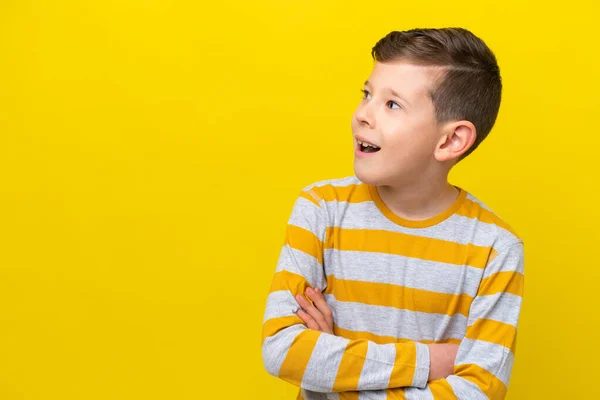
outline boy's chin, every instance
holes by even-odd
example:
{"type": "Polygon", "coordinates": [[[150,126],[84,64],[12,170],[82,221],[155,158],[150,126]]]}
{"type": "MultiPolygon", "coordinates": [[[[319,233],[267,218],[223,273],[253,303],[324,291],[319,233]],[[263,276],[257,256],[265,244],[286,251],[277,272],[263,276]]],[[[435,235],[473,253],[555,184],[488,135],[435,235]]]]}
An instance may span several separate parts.
{"type": "Polygon", "coordinates": [[[370,171],[365,168],[361,168],[355,164],[354,167],[354,173],[357,178],[363,183],[375,186],[381,186],[385,184],[385,178],[381,174],[376,171],[370,171]]]}

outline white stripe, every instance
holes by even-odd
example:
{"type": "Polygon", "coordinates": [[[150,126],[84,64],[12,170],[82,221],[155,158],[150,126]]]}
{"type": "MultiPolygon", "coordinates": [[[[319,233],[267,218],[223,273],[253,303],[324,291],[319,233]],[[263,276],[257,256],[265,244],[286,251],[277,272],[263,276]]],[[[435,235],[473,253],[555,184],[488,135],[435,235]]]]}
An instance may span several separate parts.
{"type": "Polygon", "coordinates": [[[265,369],[272,375],[278,377],[281,366],[293,341],[296,336],[307,328],[303,325],[294,325],[279,332],[275,335],[267,338],[264,342],[262,348],[262,353],[265,369]]]}
{"type": "Polygon", "coordinates": [[[478,289],[483,271],[482,269],[419,259],[393,254],[329,249],[325,249],[326,276],[334,275],[338,279],[352,280],[390,284],[448,294],[464,293],[474,297],[478,289]]]}
{"type": "Polygon", "coordinates": [[[367,391],[360,391],[359,394],[358,400],[386,400],[387,398],[387,392],[384,390],[371,390],[367,391]]]}
{"type": "Polygon", "coordinates": [[[297,302],[290,291],[286,290],[279,290],[268,294],[265,313],[263,319],[263,325],[268,320],[274,318],[296,315],[295,313],[299,307],[297,302]]]}
{"type": "Polygon", "coordinates": [[[488,398],[475,383],[455,375],[451,375],[446,379],[452,388],[456,397],[459,399],[480,400],[489,400],[488,398]]]}
{"type": "Polygon", "coordinates": [[[303,378],[302,387],[308,390],[312,390],[320,392],[331,392],[333,388],[338,370],[347,345],[350,341],[346,339],[329,334],[321,333],[313,350],[305,371],[303,378]]]}
{"type": "MultiPolygon", "coordinates": [[[[311,391],[305,389],[301,389],[302,391],[302,398],[305,400],[329,400],[328,393],[322,393],[311,391]]],[[[339,397],[335,399],[339,400],[339,397]]]]}
{"type": "Polygon", "coordinates": [[[335,227],[347,229],[363,229],[382,230],[433,239],[451,241],[465,245],[469,243],[479,246],[488,247],[495,243],[498,237],[498,226],[494,224],[483,222],[479,220],[454,214],[445,220],[433,226],[421,228],[412,228],[404,227],[393,222],[384,215],[373,201],[366,201],[357,203],[344,201],[332,200],[325,203],[327,214],[333,219],[328,223],[335,227]],[[473,235],[473,229],[477,229],[477,235],[473,235]]]}
{"type": "Polygon", "coordinates": [[[502,292],[497,294],[476,297],[472,303],[469,315],[470,326],[479,319],[487,319],[497,321],[517,327],[521,308],[522,298],[510,293],[502,292]]]}
{"type": "MultiPolygon", "coordinates": [[[[406,400],[434,400],[433,395],[429,387],[422,388],[408,387],[405,391],[406,400]]],[[[468,399],[471,400],[471,399],[467,397],[468,399]]]]}
{"type": "Polygon", "coordinates": [[[311,286],[317,286],[320,288],[324,289],[326,285],[326,279],[321,265],[316,258],[302,251],[293,248],[288,245],[284,245],[281,250],[280,256],[276,268],[275,272],[286,271],[300,275],[306,279],[311,286]]]}
{"type": "Polygon", "coordinates": [[[483,208],[486,210],[495,214],[489,207],[480,200],[474,196],[469,192],[467,194],[467,199],[478,204],[483,208]]]}
{"type": "Polygon", "coordinates": [[[483,278],[486,278],[495,273],[502,272],[518,272],[522,274],[524,273],[524,249],[522,243],[515,243],[506,249],[502,249],[498,255],[488,264],[484,271],[483,278]]]}
{"type": "Polygon", "coordinates": [[[394,307],[371,305],[355,302],[345,302],[339,301],[331,294],[326,294],[325,298],[327,303],[332,310],[334,320],[340,328],[358,332],[368,332],[381,336],[390,336],[398,339],[421,340],[430,340],[439,341],[452,338],[460,340],[464,337],[467,318],[460,314],[449,316],[444,314],[428,313],[399,309],[394,307]]]}
{"type": "Polygon", "coordinates": [[[288,220],[288,224],[303,228],[312,232],[321,240],[323,241],[327,223],[322,216],[323,210],[310,201],[302,197],[298,197],[294,205],[290,216],[288,220]],[[319,233],[320,234],[324,235],[320,238],[319,233]]]}
{"type": "Polygon", "coordinates": [[[353,175],[354,176],[349,176],[340,178],[324,180],[318,181],[307,186],[302,190],[307,191],[314,187],[320,187],[330,185],[337,187],[344,187],[349,186],[355,184],[363,184],[357,177],[353,175]]]}
{"type": "Polygon", "coordinates": [[[510,350],[504,346],[489,342],[469,339],[465,338],[460,344],[455,363],[456,365],[465,364],[474,364],[484,369],[494,375],[508,387],[512,367],[514,360],[514,356],[510,350]]]}
{"type": "Polygon", "coordinates": [[[419,342],[415,342],[416,348],[416,354],[415,371],[412,382],[411,386],[416,387],[424,387],[427,383],[430,370],[430,353],[428,345],[419,342]]]}
{"type": "Polygon", "coordinates": [[[376,390],[386,388],[389,382],[394,365],[396,356],[396,351],[395,344],[378,345],[373,342],[369,341],[366,355],[357,387],[358,390],[376,390]]]}

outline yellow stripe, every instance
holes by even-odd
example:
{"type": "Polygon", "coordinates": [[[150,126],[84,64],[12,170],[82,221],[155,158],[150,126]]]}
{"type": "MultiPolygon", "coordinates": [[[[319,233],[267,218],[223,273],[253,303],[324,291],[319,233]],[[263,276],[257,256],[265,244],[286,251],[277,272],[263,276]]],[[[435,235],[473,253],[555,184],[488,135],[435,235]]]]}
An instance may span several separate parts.
{"type": "Polygon", "coordinates": [[[488,258],[487,264],[491,263],[499,254],[496,250],[492,248],[492,249],[488,258]]]}
{"type": "Polygon", "coordinates": [[[389,382],[389,387],[399,387],[410,386],[412,383],[415,371],[416,361],[416,342],[409,342],[405,343],[395,343],[396,353],[395,360],[389,382]]]}
{"type": "Polygon", "coordinates": [[[318,202],[318,197],[315,197],[315,193],[314,191],[311,191],[307,192],[301,192],[299,196],[313,203],[319,207],[320,209],[320,206],[318,202]]]}
{"type": "Polygon", "coordinates": [[[272,318],[268,320],[263,324],[262,331],[262,339],[261,346],[266,338],[273,336],[283,329],[298,324],[305,324],[299,317],[295,316],[286,316],[282,317],[272,318]]]}
{"type": "Polygon", "coordinates": [[[296,400],[304,400],[302,396],[302,390],[300,387],[300,391],[299,389],[298,394],[296,400]]]}
{"type": "Polygon", "coordinates": [[[364,340],[360,340],[356,341],[350,341],[347,345],[341,360],[333,387],[333,392],[352,389],[357,389],[360,376],[366,356],[368,347],[368,341],[364,340]]]}
{"type": "Polygon", "coordinates": [[[274,274],[271,285],[270,292],[273,292],[283,290],[289,290],[292,294],[294,296],[298,294],[305,294],[305,289],[312,286],[308,282],[303,276],[286,270],[282,270],[274,274]]]}
{"type": "Polygon", "coordinates": [[[314,330],[306,329],[301,332],[295,337],[293,342],[287,353],[285,358],[280,368],[279,377],[284,380],[297,386],[300,386],[302,381],[303,376],[308,363],[321,332],[314,330]]]}
{"type": "Polygon", "coordinates": [[[513,271],[509,271],[505,272],[501,272],[493,274],[490,276],[481,280],[478,292],[478,296],[491,295],[502,292],[510,293],[514,295],[521,296],[523,295],[524,276],[521,273],[513,271]]]}
{"type": "Polygon", "coordinates": [[[471,339],[489,342],[503,346],[514,352],[514,346],[517,329],[512,325],[493,320],[485,319],[481,319],[476,321],[473,325],[467,327],[465,337],[471,339]]]}
{"type": "Polygon", "coordinates": [[[452,388],[445,378],[429,382],[428,385],[433,395],[434,400],[453,400],[458,399],[454,393],[452,388]]]}
{"type": "MultiPolygon", "coordinates": [[[[390,336],[377,335],[370,332],[355,331],[344,329],[334,324],[333,329],[334,335],[346,338],[346,339],[355,340],[363,339],[371,341],[377,344],[402,343],[412,341],[411,339],[401,338],[390,336]]],[[[426,344],[433,343],[445,343],[460,344],[461,340],[450,338],[437,341],[429,340],[418,340],[418,342],[426,344]]]]}
{"type": "Polygon", "coordinates": [[[394,254],[412,258],[458,265],[465,264],[477,268],[485,268],[492,247],[477,246],[470,243],[466,245],[446,240],[415,236],[398,232],[380,230],[358,229],[348,229],[336,227],[327,227],[326,236],[324,245],[325,249],[332,249],[352,251],[361,251],[394,254]]]}
{"type": "Polygon", "coordinates": [[[503,382],[491,373],[484,369],[474,364],[463,364],[455,367],[455,374],[474,383],[480,388],[483,393],[485,393],[490,400],[500,400],[505,398],[507,389],[503,382]]]}
{"type": "Polygon", "coordinates": [[[288,223],[285,236],[285,243],[290,245],[293,249],[299,250],[318,259],[319,263],[323,264],[323,244],[321,240],[310,231],[308,230],[288,223]]]}
{"type": "Polygon", "coordinates": [[[313,187],[313,190],[317,191],[322,198],[327,202],[336,201],[344,201],[350,203],[358,203],[372,200],[367,185],[363,184],[353,184],[346,186],[334,186],[330,184],[317,187],[313,187]]]}
{"type": "Polygon", "coordinates": [[[471,218],[475,218],[482,222],[496,225],[508,231],[518,238],[519,237],[513,228],[510,226],[497,215],[484,208],[479,204],[469,199],[465,199],[461,207],[457,210],[457,214],[466,217],[471,218]]]}
{"type": "Polygon", "coordinates": [[[355,391],[349,391],[345,392],[340,392],[339,395],[339,399],[342,400],[358,400],[359,398],[359,393],[361,392],[355,391]]]}
{"type": "Polygon", "coordinates": [[[390,389],[386,390],[386,400],[406,400],[404,389],[405,388],[393,388],[395,389],[390,389]]]}
{"type": "Polygon", "coordinates": [[[324,293],[334,293],[337,301],[356,302],[372,305],[385,306],[420,312],[444,314],[451,316],[457,314],[468,316],[470,306],[473,298],[466,294],[447,294],[383,283],[356,281],[336,279],[332,274],[327,278],[328,286],[324,293]]]}
{"type": "MultiPolygon", "coordinates": [[[[374,201],[366,184],[355,184],[344,186],[335,186],[328,184],[320,187],[313,187],[312,190],[316,192],[327,202],[336,201],[345,201],[349,203],[357,203],[369,201],[374,201]]],[[[468,218],[477,219],[482,222],[496,225],[512,233],[514,236],[519,237],[514,229],[510,226],[496,214],[484,208],[478,203],[469,199],[465,199],[460,207],[456,212],[457,214],[468,218]]]]}

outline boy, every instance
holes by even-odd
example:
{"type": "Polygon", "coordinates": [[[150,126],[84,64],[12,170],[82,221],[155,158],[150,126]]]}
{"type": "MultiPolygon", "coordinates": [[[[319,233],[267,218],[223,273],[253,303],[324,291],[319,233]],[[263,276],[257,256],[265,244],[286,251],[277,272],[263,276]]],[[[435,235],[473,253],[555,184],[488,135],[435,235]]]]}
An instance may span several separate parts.
{"type": "Polygon", "coordinates": [[[311,400],[322,399],[504,399],[514,359],[517,324],[521,307],[523,284],[523,240],[484,204],[462,188],[447,183],[450,168],[477,148],[493,127],[500,105],[501,79],[495,56],[481,40],[465,29],[447,28],[390,32],[371,49],[375,65],[364,87],[363,98],[352,119],[355,176],[315,183],[302,190],[293,207],[280,257],[267,301],[262,334],[262,353],[266,371],[301,388],[297,399],[311,400]]]}

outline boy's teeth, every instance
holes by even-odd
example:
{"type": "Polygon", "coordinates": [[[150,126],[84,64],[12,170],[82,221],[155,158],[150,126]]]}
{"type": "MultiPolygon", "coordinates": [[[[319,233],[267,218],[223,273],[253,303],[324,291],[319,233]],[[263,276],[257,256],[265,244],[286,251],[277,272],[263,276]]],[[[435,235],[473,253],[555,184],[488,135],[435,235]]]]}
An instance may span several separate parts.
{"type": "Polygon", "coordinates": [[[363,146],[366,147],[378,148],[377,146],[358,140],[358,143],[363,146]]]}

